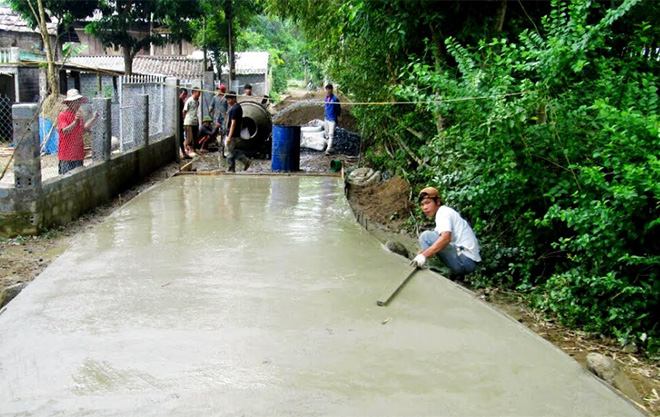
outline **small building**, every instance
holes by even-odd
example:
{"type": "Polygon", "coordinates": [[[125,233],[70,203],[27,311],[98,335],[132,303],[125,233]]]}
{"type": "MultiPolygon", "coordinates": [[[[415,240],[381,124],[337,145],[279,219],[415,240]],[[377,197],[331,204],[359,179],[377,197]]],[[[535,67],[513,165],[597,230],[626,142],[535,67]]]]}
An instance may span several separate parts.
{"type": "MultiPolygon", "coordinates": [[[[22,17],[6,6],[0,4],[0,102],[31,102],[38,101],[40,93],[39,76],[40,72],[39,63],[46,61],[44,42],[39,32],[33,29],[22,17]]],[[[55,59],[59,59],[61,55],[61,45],[57,43],[57,22],[49,22],[47,28],[55,59]]]]}
{"type": "MultiPolygon", "coordinates": [[[[241,94],[243,93],[245,84],[250,84],[253,89],[253,94],[258,96],[270,94],[272,83],[269,63],[270,55],[268,52],[256,52],[248,51],[246,52],[236,52],[235,67],[235,72],[236,76],[231,88],[241,94]]],[[[222,75],[221,79],[224,84],[228,86],[229,72],[229,66],[222,66],[222,75]]]]}

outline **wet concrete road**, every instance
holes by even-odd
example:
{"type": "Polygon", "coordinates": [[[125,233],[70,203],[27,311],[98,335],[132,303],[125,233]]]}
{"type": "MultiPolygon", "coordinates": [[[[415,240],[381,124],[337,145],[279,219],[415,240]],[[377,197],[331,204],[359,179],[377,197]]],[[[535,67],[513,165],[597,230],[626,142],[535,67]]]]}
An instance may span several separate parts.
{"type": "Polygon", "coordinates": [[[63,254],[0,315],[0,416],[319,416],[639,416],[635,409],[551,345],[433,273],[419,272],[389,308],[377,307],[375,300],[388,294],[410,270],[405,259],[388,253],[354,221],[336,178],[177,177],[131,201],[63,254]]]}

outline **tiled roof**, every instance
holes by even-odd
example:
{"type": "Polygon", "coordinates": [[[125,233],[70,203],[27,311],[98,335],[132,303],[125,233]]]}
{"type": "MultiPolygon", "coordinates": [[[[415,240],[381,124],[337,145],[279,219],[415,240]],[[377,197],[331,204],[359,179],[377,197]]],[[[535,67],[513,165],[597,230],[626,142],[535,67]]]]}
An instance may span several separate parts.
{"type": "MultiPolygon", "coordinates": [[[[158,75],[190,80],[203,78],[203,59],[179,56],[157,56],[137,55],[133,62],[133,74],[158,75]]],[[[81,55],[70,58],[69,62],[80,67],[117,72],[124,72],[124,65],[123,56],[112,55],[98,56],[90,56],[81,55]]],[[[269,53],[265,52],[236,52],[236,73],[240,75],[249,74],[263,74],[267,73],[269,53]]],[[[228,68],[223,66],[223,73],[228,73],[228,68]]]]}
{"type": "MultiPolygon", "coordinates": [[[[15,12],[8,6],[0,5],[0,30],[11,32],[17,32],[38,33],[38,31],[32,28],[19,14],[15,12]]],[[[49,35],[57,35],[57,21],[53,18],[50,23],[47,23],[47,28],[49,35]]]]}
{"type": "MultiPolygon", "coordinates": [[[[133,74],[158,75],[183,79],[198,79],[203,77],[203,62],[199,60],[176,56],[145,56],[137,55],[133,61],[133,74]]],[[[70,58],[71,63],[84,68],[103,70],[118,72],[124,72],[124,61],[123,56],[114,56],[110,55],[102,56],[88,56],[81,55],[70,58]]]]}

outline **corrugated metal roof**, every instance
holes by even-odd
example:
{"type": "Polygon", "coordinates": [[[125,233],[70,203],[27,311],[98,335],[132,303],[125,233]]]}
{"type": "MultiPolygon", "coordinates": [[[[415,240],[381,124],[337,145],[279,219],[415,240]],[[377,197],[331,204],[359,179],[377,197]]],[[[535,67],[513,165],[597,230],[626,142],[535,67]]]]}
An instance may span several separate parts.
{"type": "MultiPolygon", "coordinates": [[[[40,33],[38,31],[29,26],[29,24],[19,14],[15,12],[8,6],[0,5],[0,29],[9,32],[40,33]]],[[[48,34],[55,36],[57,33],[57,20],[53,18],[47,25],[48,34]]]]}

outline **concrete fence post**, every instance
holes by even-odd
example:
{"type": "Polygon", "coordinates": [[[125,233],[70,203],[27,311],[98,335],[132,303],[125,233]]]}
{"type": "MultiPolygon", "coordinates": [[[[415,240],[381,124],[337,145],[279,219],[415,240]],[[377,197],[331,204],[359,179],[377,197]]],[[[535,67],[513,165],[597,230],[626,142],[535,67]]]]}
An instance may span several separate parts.
{"type": "Polygon", "coordinates": [[[12,106],[14,154],[14,167],[15,187],[18,190],[31,191],[40,191],[42,182],[41,169],[40,142],[38,124],[38,104],[16,104],[12,106]]]}
{"type": "Polygon", "coordinates": [[[174,92],[170,97],[171,102],[167,108],[172,108],[171,114],[172,131],[175,137],[174,151],[176,156],[177,161],[181,162],[181,155],[179,151],[180,143],[183,141],[181,125],[182,121],[182,115],[179,111],[179,91],[180,82],[177,78],[169,77],[165,79],[166,89],[174,92]]]}
{"type": "Polygon", "coordinates": [[[146,94],[137,94],[135,100],[135,104],[136,114],[134,115],[136,123],[134,132],[136,136],[136,146],[149,146],[149,96],[146,94]]]}
{"type": "Polygon", "coordinates": [[[40,216],[38,210],[39,199],[42,186],[40,140],[38,126],[38,104],[16,104],[12,106],[14,154],[14,165],[13,169],[15,190],[13,201],[14,220],[11,225],[4,227],[4,232],[11,236],[19,234],[36,234],[40,226],[40,216]]]}
{"type": "Polygon", "coordinates": [[[108,161],[111,157],[111,124],[112,120],[111,105],[111,98],[94,98],[92,101],[92,107],[94,111],[99,113],[99,119],[92,127],[92,157],[93,161],[108,161]]]}

